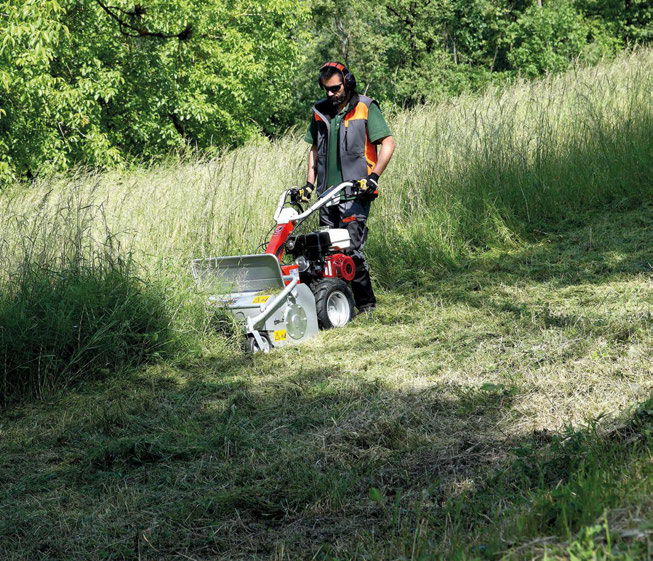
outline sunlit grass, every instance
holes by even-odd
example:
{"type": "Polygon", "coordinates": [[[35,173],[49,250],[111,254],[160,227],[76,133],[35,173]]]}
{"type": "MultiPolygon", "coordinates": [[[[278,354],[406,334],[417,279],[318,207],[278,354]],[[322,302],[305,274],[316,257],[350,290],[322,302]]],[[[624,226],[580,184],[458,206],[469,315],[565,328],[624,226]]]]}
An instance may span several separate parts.
{"type": "Polygon", "coordinates": [[[141,555],[141,559],[282,559],[381,559],[566,559],[598,551],[608,560],[645,558],[653,476],[651,458],[651,331],[650,240],[653,226],[650,205],[642,209],[576,214],[577,223],[557,224],[536,242],[524,242],[520,248],[482,252],[465,270],[448,273],[417,289],[382,292],[378,312],[357,318],[345,329],[323,332],[303,345],[276,350],[268,355],[247,355],[229,343],[181,364],[167,362],[109,376],[53,399],[13,407],[0,417],[0,479],[5,482],[0,498],[5,514],[0,520],[0,549],[3,559],[73,558],[118,559],[141,555]]]}
{"type": "MultiPolygon", "coordinates": [[[[384,288],[417,286],[450,269],[462,266],[473,253],[491,247],[515,247],[543,223],[601,204],[637,205],[651,195],[652,72],[652,50],[643,50],[595,67],[575,69],[567,74],[460,97],[392,116],[390,124],[399,148],[381,183],[382,196],[375,202],[370,221],[371,234],[366,249],[375,280],[384,288]]],[[[261,141],[207,160],[194,160],[128,172],[93,173],[85,171],[28,185],[7,186],[0,194],[0,291],[16,319],[32,284],[40,276],[71,278],[72,272],[116,271],[129,262],[129,274],[153,289],[167,313],[168,328],[147,328],[144,336],[156,339],[163,348],[179,333],[200,342],[207,326],[201,318],[201,299],[194,292],[188,269],[191,258],[257,252],[271,226],[273,210],[281,190],[304,182],[307,149],[300,130],[273,142],[261,141]]],[[[5,329],[3,355],[16,355],[10,343],[15,337],[5,329]]],[[[25,356],[23,361],[40,370],[39,356],[25,356]]],[[[61,339],[81,337],[70,330],[61,339]]],[[[109,319],[105,310],[92,313],[109,319]]],[[[25,331],[18,319],[14,329],[25,331]]],[[[27,347],[38,353],[38,345],[27,347]]]]}

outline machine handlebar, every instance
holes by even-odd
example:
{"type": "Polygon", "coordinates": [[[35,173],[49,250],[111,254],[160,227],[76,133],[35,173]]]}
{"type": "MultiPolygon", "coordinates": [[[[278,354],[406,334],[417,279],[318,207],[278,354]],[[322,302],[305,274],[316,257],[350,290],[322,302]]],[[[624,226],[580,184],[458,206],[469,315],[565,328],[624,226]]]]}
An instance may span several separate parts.
{"type": "MultiPolygon", "coordinates": [[[[355,182],[351,181],[347,181],[331,187],[321,194],[316,202],[305,210],[299,203],[293,203],[293,206],[299,207],[300,213],[292,217],[291,221],[295,223],[302,221],[319,209],[326,205],[338,196],[345,188],[355,186],[355,182]]],[[[291,189],[282,192],[275,214],[275,222],[279,220],[284,206],[290,194],[291,189]]]]}

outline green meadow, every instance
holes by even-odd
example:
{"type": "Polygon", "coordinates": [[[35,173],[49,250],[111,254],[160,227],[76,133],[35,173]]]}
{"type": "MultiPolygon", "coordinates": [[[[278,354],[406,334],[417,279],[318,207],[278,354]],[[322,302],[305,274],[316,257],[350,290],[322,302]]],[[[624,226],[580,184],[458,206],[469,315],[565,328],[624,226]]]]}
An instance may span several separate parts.
{"type": "Polygon", "coordinates": [[[651,325],[653,244],[653,51],[643,49],[604,63],[395,113],[388,118],[398,146],[372,211],[367,252],[380,303],[377,311],[295,347],[255,355],[243,353],[241,328],[223,314],[210,314],[189,273],[192,257],[254,253],[266,237],[280,190],[303,183],[308,148],[299,129],[273,142],[262,140],[208,159],[100,173],[89,169],[0,190],[0,559],[307,559],[336,560],[525,559],[612,560],[649,559],[653,553],[653,382],[651,325]]]}

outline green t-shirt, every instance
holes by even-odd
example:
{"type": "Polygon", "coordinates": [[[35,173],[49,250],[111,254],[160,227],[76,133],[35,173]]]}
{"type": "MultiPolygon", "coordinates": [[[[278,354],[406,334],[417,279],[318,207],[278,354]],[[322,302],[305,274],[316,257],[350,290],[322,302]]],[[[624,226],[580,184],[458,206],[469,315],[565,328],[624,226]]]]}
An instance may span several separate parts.
{"type": "MultiPolygon", "coordinates": [[[[350,109],[349,105],[341,112],[331,118],[331,131],[328,148],[328,159],[327,186],[337,185],[343,181],[340,161],[338,155],[338,143],[340,123],[350,109]]],[[[367,131],[370,142],[375,143],[384,138],[391,135],[390,130],[383,116],[379,107],[376,103],[372,103],[368,109],[367,131]]],[[[317,144],[317,125],[314,114],[304,140],[310,144],[317,144]]]]}

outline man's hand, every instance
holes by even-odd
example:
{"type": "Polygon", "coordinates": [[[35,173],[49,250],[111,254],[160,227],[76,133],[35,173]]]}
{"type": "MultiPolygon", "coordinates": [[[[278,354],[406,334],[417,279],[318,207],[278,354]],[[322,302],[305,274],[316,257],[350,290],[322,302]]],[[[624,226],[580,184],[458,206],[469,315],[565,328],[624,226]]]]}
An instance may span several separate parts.
{"type": "Polygon", "coordinates": [[[373,200],[377,198],[379,194],[378,189],[378,184],[379,176],[375,173],[371,173],[366,177],[359,180],[356,183],[358,187],[359,193],[361,196],[369,200],[373,200]]]}
{"type": "Polygon", "coordinates": [[[290,197],[292,203],[304,202],[308,202],[315,188],[313,184],[308,181],[303,188],[297,189],[291,189],[290,197]]]}

